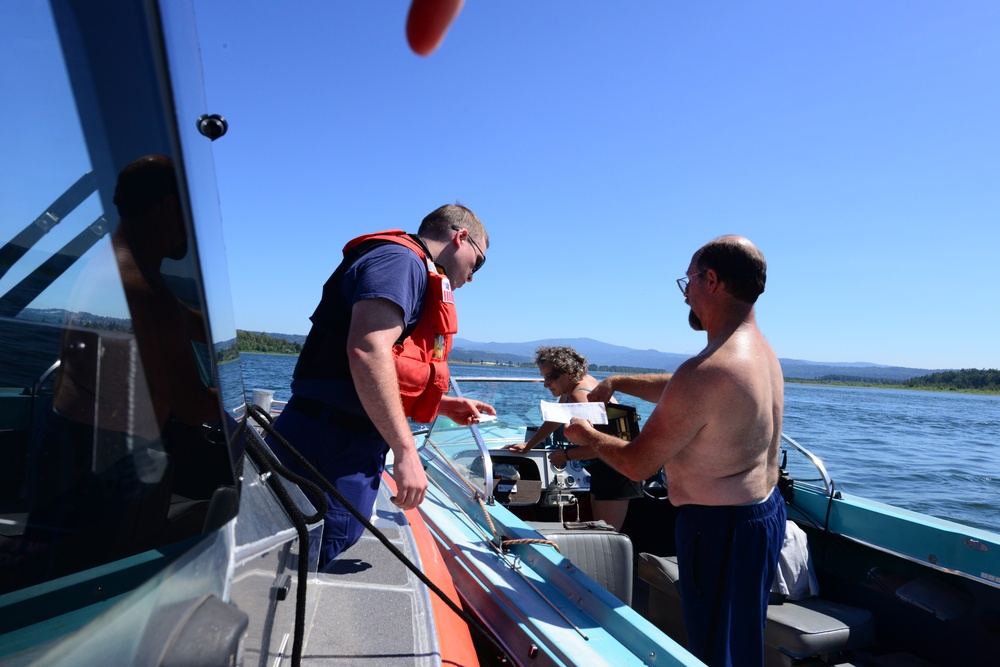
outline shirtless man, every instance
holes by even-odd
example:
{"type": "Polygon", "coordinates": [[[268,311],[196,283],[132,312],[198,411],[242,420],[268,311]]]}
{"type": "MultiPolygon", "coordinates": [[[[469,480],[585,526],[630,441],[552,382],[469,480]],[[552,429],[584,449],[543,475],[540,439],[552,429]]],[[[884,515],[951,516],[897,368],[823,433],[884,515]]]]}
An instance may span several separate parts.
{"type": "Polygon", "coordinates": [[[695,252],[684,278],[677,281],[690,309],[689,321],[693,329],[707,332],[708,344],[702,352],[682,364],[673,374],[607,378],[589,394],[592,401],[606,401],[616,390],[658,403],[638,437],[629,444],[596,431],[588,421],[576,420],[564,430],[570,441],[593,447],[604,461],[634,480],[642,480],[665,468],[671,502],[679,508],[676,531],[680,591],[690,650],[709,665],[760,665],[763,660],[763,627],[766,617],[768,597],[784,535],[786,516],[784,502],[777,490],[779,449],[783,408],[783,376],[777,357],[756,325],[754,303],[765,287],[766,265],[763,255],[748,239],[724,235],[695,252]]]}

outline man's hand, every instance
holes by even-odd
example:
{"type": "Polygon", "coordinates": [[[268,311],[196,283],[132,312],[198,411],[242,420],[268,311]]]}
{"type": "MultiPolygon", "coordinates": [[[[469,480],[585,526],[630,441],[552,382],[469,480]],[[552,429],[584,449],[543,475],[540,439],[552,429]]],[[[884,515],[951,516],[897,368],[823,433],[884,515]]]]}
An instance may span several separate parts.
{"type": "Polygon", "coordinates": [[[459,425],[470,425],[477,422],[483,412],[492,415],[496,415],[496,410],[490,405],[473,399],[444,396],[441,400],[438,411],[459,425]]]}
{"type": "Polygon", "coordinates": [[[605,402],[610,401],[615,391],[613,381],[615,376],[609,376],[600,382],[597,386],[592,389],[588,395],[588,402],[605,402]]]}
{"type": "Polygon", "coordinates": [[[428,482],[420,457],[414,448],[406,448],[400,457],[394,458],[392,474],[397,487],[397,494],[390,499],[393,503],[405,510],[416,508],[425,498],[428,482]]]}
{"type": "Polygon", "coordinates": [[[554,449],[549,455],[548,458],[552,465],[558,468],[560,468],[566,465],[568,461],[568,449],[561,447],[554,449]]]}
{"type": "Polygon", "coordinates": [[[528,446],[527,442],[524,443],[507,445],[506,448],[510,451],[516,453],[524,453],[531,450],[532,448],[528,446]]]}
{"type": "Polygon", "coordinates": [[[564,427],[564,437],[572,443],[582,446],[593,445],[594,440],[593,435],[598,433],[590,421],[574,417],[569,424],[564,427]]]}

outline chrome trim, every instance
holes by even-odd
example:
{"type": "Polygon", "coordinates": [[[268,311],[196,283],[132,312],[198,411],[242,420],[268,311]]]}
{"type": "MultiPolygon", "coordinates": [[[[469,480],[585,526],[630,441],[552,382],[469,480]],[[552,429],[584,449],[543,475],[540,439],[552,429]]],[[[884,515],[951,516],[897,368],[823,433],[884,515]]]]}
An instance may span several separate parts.
{"type": "Polygon", "coordinates": [[[820,458],[813,454],[808,450],[786,434],[782,433],[781,439],[791,445],[806,457],[817,469],[823,479],[825,492],[828,497],[832,497],[834,486],[833,482],[820,458]]]}
{"type": "Polygon", "coordinates": [[[233,559],[236,567],[241,566],[263,553],[268,552],[285,544],[294,541],[299,537],[297,531],[293,526],[275,533],[267,538],[244,544],[238,545],[233,550],[234,555],[233,559]]]}
{"type": "Polygon", "coordinates": [[[57,359],[35,382],[32,388],[32,395],[36,396],[39,395],[41,390],[48,381],[49,379],[61,365],[61,359],[57,359]]]}
{"type": "Polygon", "coordinates": [[[545,380],[541,378],[524,378],[502,377],[479,376],[473,377],[458,377],[452,376],[451,379],[454,382],[514,382],[537,383],[541,383],[545,380]]]}

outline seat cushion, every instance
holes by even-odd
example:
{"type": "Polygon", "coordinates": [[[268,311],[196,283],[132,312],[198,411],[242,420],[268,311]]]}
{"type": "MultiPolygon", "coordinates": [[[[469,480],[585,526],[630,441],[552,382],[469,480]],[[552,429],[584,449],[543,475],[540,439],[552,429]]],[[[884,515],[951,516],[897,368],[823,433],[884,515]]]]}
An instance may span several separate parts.
{"type": "Polygon", "coordinates": [[[558,545],[561,554],[570,560],[582,571],[626,604],[631,604],[633,580],[633,553],[631,540],[626,535],[617,532],[609,525],[602,522],[574,523],[529,522],[531,526],[545,537],[558,545]]]}
{"type": "Polygon", "coordinates": [[[680,595],[677,585],[679,575],[676,556],[663,557],[648,553],[640,553],[638,563],[638,578],[660,591],[678,599],[680,595]]]}
{"type": "Polygon", "coordinates": [[[783,653],[797,657],[817,655],[872,645],[875,639],[872,615],[870,611],[818,598],[811,598],[800,601],[769,605],[764,633],[765,644],[778,649],[783,653]]]}
{"type": "MultiPolygon", "coordinates": [[[[764,633],[764,644],[794,657],[802,657],[825,654],[874,644],[874,624],[870,611],[818,598],[808,598],[796,602],[786,601],[782,603],[769,605],[764,633]]],[[[664,596],[680,601],[680,594],[676,584],[679,577],[676,557],[663,557],[641,552],[638,562],[638,577],[664,596]]]]}

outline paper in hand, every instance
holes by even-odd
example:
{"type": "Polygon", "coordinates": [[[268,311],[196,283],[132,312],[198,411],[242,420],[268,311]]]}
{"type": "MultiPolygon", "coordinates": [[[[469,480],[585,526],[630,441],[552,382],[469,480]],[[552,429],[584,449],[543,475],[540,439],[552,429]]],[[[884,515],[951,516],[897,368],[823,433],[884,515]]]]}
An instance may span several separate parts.
{"type": "Polygon", "coordinates": [[[560,403],[541,401],[541,413],[543,421],[567,424],[575,417],[588,420],[595,424],[608,424],[606,408],[604,403],[560,403]]]}

